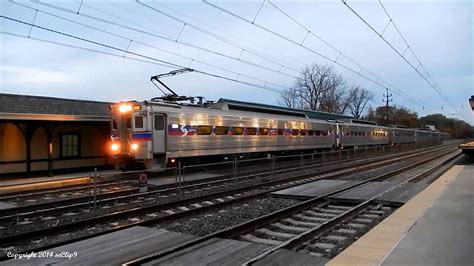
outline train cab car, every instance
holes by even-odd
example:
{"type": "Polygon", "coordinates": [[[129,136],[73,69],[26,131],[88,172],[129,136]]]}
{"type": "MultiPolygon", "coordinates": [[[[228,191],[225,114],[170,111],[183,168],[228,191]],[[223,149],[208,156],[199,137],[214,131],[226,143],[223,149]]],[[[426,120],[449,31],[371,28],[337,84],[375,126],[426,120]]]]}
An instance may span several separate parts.
{"type": "Polygon", "coordinates": [[[116,161],[116,165],[120,168],[143,168],[142,163],[153,158],[153,152],[155,148],[153,144],[159,141],[153,141],[154,137],[156,140],[160,139],[160,132],[164,142],[164,130],[152,130],[155,128],[164,128],[164,121],[160,121],[159,117],[155,118],[150,114],[150,110],[142,103],[137,102],[121,102],[114,105],[110,106],[112,112],[111,131],[111,140],[108,144],[108,150],[116,161]],[[140,165],[136,164],[141,161],[140,165]]]}
{"type": "Polygon", "coordinates": [[[216,156],[229,157],[241,154],[269,154],[285,152],[296,152],[313,151],[319,149],[330,149],[335,146],[336,132],[336,126],[332,123],[308,118],[302,113],[274,114],[222,109],[218,107],[148,101],[143,102],[122,102],[111,106],[112,114],[112,134],[109,148],[119,168],[130,168],[131,162],[144,168],[163,168],[174,165],[179,161],[198,161],[204,157],[216,156]]]}

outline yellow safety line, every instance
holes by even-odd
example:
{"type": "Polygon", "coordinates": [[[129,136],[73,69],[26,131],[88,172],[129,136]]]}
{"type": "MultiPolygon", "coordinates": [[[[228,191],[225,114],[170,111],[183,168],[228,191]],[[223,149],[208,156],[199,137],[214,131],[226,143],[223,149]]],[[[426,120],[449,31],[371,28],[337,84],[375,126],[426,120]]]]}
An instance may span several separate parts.
{"type": "Polygon", "coordinates": [[[465,167],[457,165],[454,166],[439,178],[388,217],[330,261],[326,265],[330,266],[337,265],[379,265],[386,257],[406,235],[417,221],[434,203],[439,198],[443,192],[465,167]]]}

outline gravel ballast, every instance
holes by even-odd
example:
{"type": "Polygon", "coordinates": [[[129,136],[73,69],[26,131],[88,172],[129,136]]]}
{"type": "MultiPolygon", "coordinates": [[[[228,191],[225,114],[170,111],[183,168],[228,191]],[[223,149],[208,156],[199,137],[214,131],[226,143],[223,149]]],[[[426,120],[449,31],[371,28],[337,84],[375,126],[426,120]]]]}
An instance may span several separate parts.
{"type": "Polygon", "coordinates": [[[302,202],[300,200],[276,198],[270,196],[262,198],[250,200],[242,203],[236,204],[217,210],[202,213],[191,218],[185,218],[166,223],[159,224],[158,227],[177,232],[199,236],[207,235],[226,228],[230,226],[239,224],[250,220],[276,211],[302,202]]]}

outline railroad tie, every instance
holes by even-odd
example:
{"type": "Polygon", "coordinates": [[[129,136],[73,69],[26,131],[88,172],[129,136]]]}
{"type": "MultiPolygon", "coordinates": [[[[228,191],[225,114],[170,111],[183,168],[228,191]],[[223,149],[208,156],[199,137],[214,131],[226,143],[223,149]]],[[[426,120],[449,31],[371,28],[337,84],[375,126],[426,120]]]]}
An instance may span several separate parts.
{"type": "Polygon", "coordinates": [[[380,217],[379,215],[369,214],[363,214],[358,217],[369,219],[379,219],[380,217]]]}
{"type": "Polygon", "coordinates": [[[358,232],[356,230],[348,229],[340,228],[342,229],[340,229],[333,231],[339,234],[348,235],[354,235],[358,232]]]}
{"type": "Polygon", "coordinates": [[[367,226],[364,224],[353,223],[350,223],[346,224],[346,225],[352,228],[361,229],[367,226]]]}
{"type": "Polygon", "coordinates": [[[341,243],[345,242],[347,239],[347,237],[343,236],[329,235],[324,237],[325,240],[332,241],[336,242],[341,243]]]}
{"type": "Polygon", "coordinates": [[[256,229],[255,232],[262,234],[269,235],[267,236],[274,237],[288,239],[290,239],[298,235],[294,234],[278,232],[273,231],[266,228],[259,228],[261,229],[256,229]]]}
{"type": "Polygon", "coordinates": [[[373,223],[373,220],[371,219],[359,218],[357,218],[353,220],[354,222],[362,224],[369,224],[373,223]]]}
{"type": "Polygon", "coordinates": [[[255,236],[250,234],[245,234],[247,235],[241,235],[240,238],[241,239],[245,241],[256,243],[264,244],[269,245],[277,246],[283,244],[283,241],[273,240],[269,239],[265,239],[256,237],[255,236]]]}
{"type": "Polygon", "coordinates": [[[349,206],[343,206],[333,205],[329,205],[326,207],[333,209],[348,210],[353,208],[349,206]]]}
{"type": "Polygon", "coordinates": [[[307,227],[311,228],[315,227],[319,225],[318,223],[305,222],[297,221],[293,219],[289,218],[285,218],[287,219],[283,219],[282,221],[290,223],[294,225],[305,227],[307,227]]]}
{"type": "Polygon", "coordinates": [[[344,212],[345,212],[345,210],[337,209],[331,209],[315,208],[311,208],[314,210],[318,212],[334,214],[338,215],[344,212]]]}
{"type": "Polygon", "coordinates": [[[309,221],[311,222],[322,223],[328,220],[329,219],[314,217],[308,216],[300,214],[293,215],[294,218],[299,218],[297,219],[309,221]]]}
{"type": "Polygon", "coordinates": [[[384,215],[385,213],[385,211],[374,210],[370,210],[366,212],[367,214],[378,215],[384,215]]]}
{"type": "Polygon", "coordinates": [[[271,226],[281,230],[293,232],[300,233],[308,231],[308,229],[299,227],[290,226],[279,223],[273,223],[269,225],[271,226]]]}
{"type": "Polygon", "coordinates": [[[318,243],[310,244],[309,245],[310,247],[317,250],[317,249],[321,249],[326,251],[330,251],[336,247],[336,245],[328,243],[316,242],[318,243]]]}

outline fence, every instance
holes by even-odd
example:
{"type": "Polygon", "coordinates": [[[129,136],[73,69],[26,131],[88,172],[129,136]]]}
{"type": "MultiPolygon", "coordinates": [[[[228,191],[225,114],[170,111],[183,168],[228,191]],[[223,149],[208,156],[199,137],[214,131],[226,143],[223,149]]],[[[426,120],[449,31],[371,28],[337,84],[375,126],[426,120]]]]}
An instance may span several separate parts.
{"type": "MultiPolygon", "coordinates": [[[[312,153],[308,153],[274,156],[270,156],[262,158],[246,159],[241,159],[236,156],[229,157],[227,161],[222,162],[193,165],[182,165],[179,161],[175,167],[163,168],[146,171],[132,171],[124,173],[129,177],[138,176],[145,173],[149,176],[159,176],[168,182],[165,184],[170,188],[175,188],[178,196],[183,196],[183,189],[186,184],[221,180],[225,179],[232,180],[236,183],[240,180],[244,180],[258,176],[266,178],[275,178],[278,174],[295,170],[304,170],[329,164],[341,163],[345,161],[357,158],[363,159],[386,154],[398,153],[416,149],[424,148],[433,145],[430,143],[408,143],[385,146],[375,146],[349,149],[345,149],[326,151],[325,150],[312,153]]],[[[102,181],[113,180],[113,176],[118,174],[99,174],[95,170],[93,175],[90,175],[89,182],[90,186],[89,195],[90,199],[89,204],[92,209],[96,209],[100,207],[102,195],[102,181]]]]}

